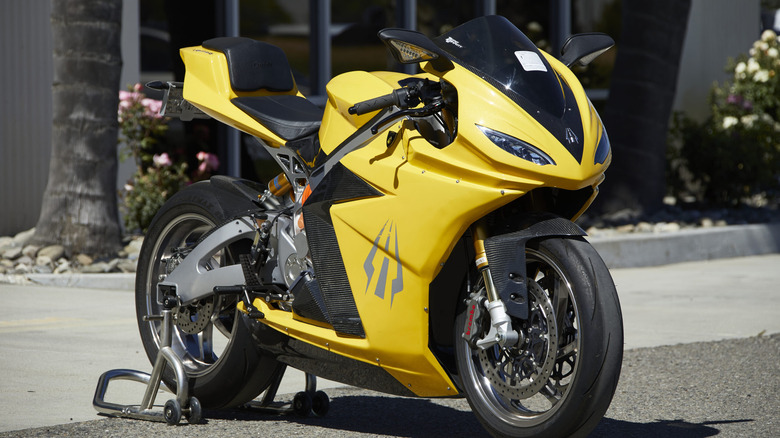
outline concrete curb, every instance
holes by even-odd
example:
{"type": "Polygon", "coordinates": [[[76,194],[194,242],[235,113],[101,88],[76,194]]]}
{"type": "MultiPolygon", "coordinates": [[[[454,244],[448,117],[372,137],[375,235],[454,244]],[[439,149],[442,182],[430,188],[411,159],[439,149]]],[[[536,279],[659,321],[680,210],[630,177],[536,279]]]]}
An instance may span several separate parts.
{"type": "MultiPolygon", "coordinates": [[[[685,262],[750,256],[780,253],[780,223],[705,228],[679,231],[666,234],[625,234],[603,237],[587,237],[611,269],[655,266],[685,262]]],[[[32,274],[12,276],[0,276],[0,283],[33,284],[55,287],[72,287],[102,289],[134,290],[135,274],[106,273],[104,274],[32,274]]]]}
{"type": "Polygon", "coordinates": [[[632,234],[604,237],[587,238],[600,254],[609,268],[644,267],[715,259],[740,257],[780,253],[780,223],[705,228],[679,231],[666,234],[632,234]]]}
{"type": "Polygon", "coordinates": [[[78,273],[74,274],[28,274],[25,276],[29,283],[42,286],[63,287],[71,287],[97,289],[108,289],[131,290],[135,290],[135,273],[93,273],[85,274],[78,273]]]}

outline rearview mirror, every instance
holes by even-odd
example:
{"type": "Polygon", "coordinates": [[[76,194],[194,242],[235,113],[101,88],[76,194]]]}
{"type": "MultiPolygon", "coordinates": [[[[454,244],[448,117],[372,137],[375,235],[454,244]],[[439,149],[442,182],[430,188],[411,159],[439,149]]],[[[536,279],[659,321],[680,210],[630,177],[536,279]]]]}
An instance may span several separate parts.
{"type": "Polygon", "coordinates": [[[586,66],[596,58],[611,48],[615,44],[613,39],[607,35],[602,33],[584,33],[570,36],[562,46],[560,61],[568,67],[575,65],[586,66]]]}

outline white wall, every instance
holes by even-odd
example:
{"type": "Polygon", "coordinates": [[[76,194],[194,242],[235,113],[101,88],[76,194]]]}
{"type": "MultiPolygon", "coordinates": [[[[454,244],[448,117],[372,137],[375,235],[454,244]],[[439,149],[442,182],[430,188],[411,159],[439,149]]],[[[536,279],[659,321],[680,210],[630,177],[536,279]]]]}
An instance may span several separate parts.
{"type": "MultiPolygon", "coordinates": [[[[120,90],[127,89],[127,85],[132,85],[140,81],[140,39],[139,26],[140,4],[139,0],[123,0],[122,30],[121,43],[123,66],[120,82],[120,90]]],[[[131,159],[126,160],[128,161],[118,163],[117,178],[117,187],[120,191],[124,185],[129,179],[135,169],[134,165],[131,159]]],[[[120,226],[124,226],[120,209],[120,226]]]]}
{"type": "Polygon", "coordinates": [[[760,37],[760,0],[692,0],[685,43],[683,49],[674,106],[674,111],[685,111],[688,115],[700,120],[706,118],[709,114],[708,95],[715,80],[720,83],[732,79],[723,71],[729,58],[735,58],[742,53],[747,53],[753,42],[760,37]]]}
{"type": "MultiPolygon", "coordinates": [[[[52,113],[51,90],[53,72],[50,16],[51,10],[51,0],[1,0],[0,8],[0,82],[3,86],[0,101],[0,235],[11,235],[33,227],[37,223],[43,194],[47,183],[52,139],[51,134],[52,113]]],[[[138,23],[139,15],[139,0],[123,0],[122,46],[123,62],[122,84],[138,82],[140,68],[138,23]]],[[[123,185],[130,173],[125,166],[120,166],[119,182],[123,185]]]]}
{"type": "Polygon", "coordinates": [[[0,4],[0,83],[2,87],[2,96],[0,100],[0,235],[11,235],[34,226],[40,213],[41,199],[47,183],[51,145],[51,128],[52,118],[51,87],[53,75],[50,18],[51,3],[47,0],[2,0],[0,4]]]}

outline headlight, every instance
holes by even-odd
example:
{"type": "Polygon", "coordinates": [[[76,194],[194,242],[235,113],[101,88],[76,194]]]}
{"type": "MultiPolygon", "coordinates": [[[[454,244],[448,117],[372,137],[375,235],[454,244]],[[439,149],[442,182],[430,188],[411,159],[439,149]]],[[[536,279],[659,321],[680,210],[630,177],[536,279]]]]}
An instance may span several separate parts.
{"type": "Polygon", "coordinates": [[[518,157],[538,165],[554,165],[556,164],[552,158],[539,149],[523,141],[503,133],[478,125],[476,125],[493,143],[502,149],[518,157]]]}
{"type": "Polygon", "coordinates": [[[602,134],[596,149],[594,159],[594,164],[603,164],[606,160],[609,154],[610,148],[610,144],[606,130],[602,125],[602,134]]]}

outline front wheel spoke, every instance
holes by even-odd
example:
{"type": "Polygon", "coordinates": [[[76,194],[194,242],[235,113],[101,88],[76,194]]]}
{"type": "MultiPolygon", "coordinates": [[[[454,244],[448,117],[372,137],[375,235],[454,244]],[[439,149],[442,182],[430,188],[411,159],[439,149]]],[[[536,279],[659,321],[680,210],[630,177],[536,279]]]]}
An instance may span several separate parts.
{"type": "Polygon", "coordinates": [[[553,406],[558,403],[561,399],[563,395],[558,389],[552,382],[548,381],[548,382],[540,392],[553,406]]]}
{"type": "Polygon", "coordinates": [[[559,335],[563,333],[566,326],[567,309],[569,298],[568,288],[559,277],[555,276],[554,286],[553,284],[551,301],[554,307],[555,316],[555,320],[559,335]]]}
{"type": "Polygon", "coordinates": [[[576,353],[576,341],[572,341],[558,349],[556,359],[559,360],[569,357],[576,353]]]}

